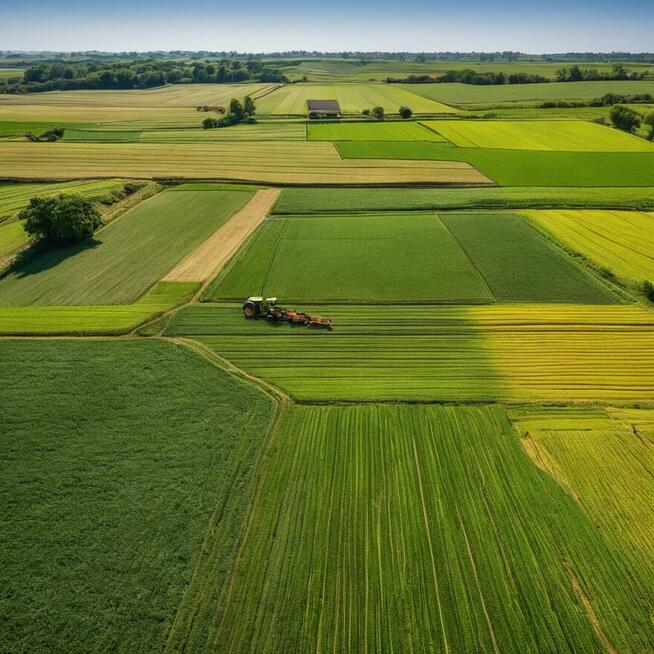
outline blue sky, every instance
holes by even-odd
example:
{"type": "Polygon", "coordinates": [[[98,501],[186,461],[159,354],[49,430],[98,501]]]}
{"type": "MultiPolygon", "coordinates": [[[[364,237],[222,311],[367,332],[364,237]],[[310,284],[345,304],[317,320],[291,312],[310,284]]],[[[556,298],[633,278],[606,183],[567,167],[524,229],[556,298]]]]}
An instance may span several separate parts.
{"type": "Polygon", "coordinates": [[[197,49],[250,51],[254,52],[297,49],[332,51],[348,50],[469,51],[519,50],[524,52],[595,51],[653,51],[654,4],[649,0],[626,0],[622,3],[606,0],[552,1],[535,5],[526,0],[502,0],[490,3],[479,0],[451,0],[447,2],[420,0],[349,0],[271,2],[252,0],[231,6],[219,0],[186,3],[170,0],[113,0],[100,2],[72,0],[32,0],[28,2],[0,0],[0,49],[102,50],[197,49]]]}

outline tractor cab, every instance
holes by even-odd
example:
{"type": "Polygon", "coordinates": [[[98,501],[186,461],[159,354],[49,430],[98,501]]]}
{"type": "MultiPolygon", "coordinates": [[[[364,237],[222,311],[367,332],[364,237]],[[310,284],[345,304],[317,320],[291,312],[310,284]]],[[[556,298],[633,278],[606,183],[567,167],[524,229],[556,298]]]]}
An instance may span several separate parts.
{"type": "Polygon", "coordinates": [[[265,298],[258,296],[252,296],[247,299],[242,308],[245,318],[252,319],[256,319],[266,317],[272,307],[276,305],[277,297],[265,298]]]}

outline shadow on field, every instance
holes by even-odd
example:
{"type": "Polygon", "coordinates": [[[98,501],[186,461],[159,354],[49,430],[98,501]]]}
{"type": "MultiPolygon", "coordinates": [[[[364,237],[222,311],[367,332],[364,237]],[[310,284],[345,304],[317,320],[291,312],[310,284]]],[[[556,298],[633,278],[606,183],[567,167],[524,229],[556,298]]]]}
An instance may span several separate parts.
{"type": "Polygon", "coordinates": [[[30,248],[21,253],[9,271],[18,278],[22,278],[31,275],[39,273],[54,267],[66,260],[86,250],[92,249],[101,244],[100,240],[91,238],[81,243],[50,251],[40,251],[38,247],[30,248]]]}

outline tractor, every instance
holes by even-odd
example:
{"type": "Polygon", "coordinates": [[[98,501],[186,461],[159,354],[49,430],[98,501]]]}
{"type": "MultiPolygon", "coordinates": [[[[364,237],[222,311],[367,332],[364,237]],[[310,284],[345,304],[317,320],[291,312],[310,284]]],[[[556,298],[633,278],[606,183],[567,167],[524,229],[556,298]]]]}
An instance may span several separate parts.
{"type": "Polygon", "coordinates": [[[325,328],[332,331],[332,323],[331,319],[318,315],[295,311],[291,309],[282,308],[277,306],[277,297],[264,298],[259,296],[251,296],[245,302],[242,308],[245,319],[264,319],[270,322],[287,322],[292,325],[301,325],[316,328],[325,328]]]}

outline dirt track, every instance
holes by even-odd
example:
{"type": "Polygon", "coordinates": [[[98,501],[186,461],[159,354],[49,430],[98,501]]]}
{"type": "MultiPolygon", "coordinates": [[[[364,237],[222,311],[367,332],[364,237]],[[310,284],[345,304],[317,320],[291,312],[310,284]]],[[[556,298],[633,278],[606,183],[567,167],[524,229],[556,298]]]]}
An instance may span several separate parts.
{"type": "Polygon", "coordinates": [[[202,282],[214,276],[237,250],[243,242],[265,218],[279,195],[279,189],[267,189],[258,191],[252,199],[246,205],[199,246],[188,255],[163,278],[166,281],[202,282]]]}

